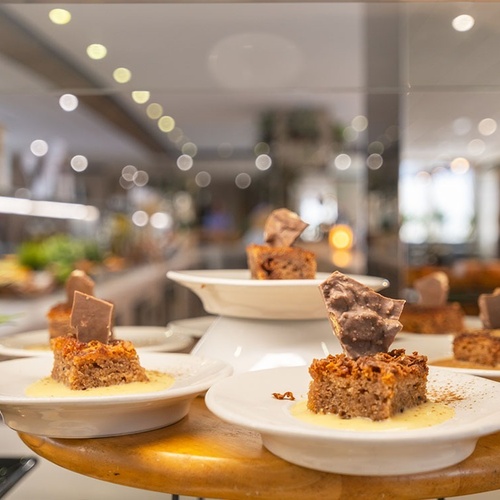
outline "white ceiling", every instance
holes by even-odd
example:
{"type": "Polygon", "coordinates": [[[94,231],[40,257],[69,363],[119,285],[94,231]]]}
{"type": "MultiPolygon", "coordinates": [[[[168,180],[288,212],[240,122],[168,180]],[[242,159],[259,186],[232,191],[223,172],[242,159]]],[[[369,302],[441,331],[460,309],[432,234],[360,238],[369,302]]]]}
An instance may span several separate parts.
{"type": "MultiPolygon", "coordinates": [[[[135,104],[130,97],[131,90],[150,90],[152,102],[159,102],[200,151],[215,151],[221,144],[228,143],[237,151],[250,151],[259,138],[259,117],[264,110],[282,107],[318,107],[327,110],[334,121],[347,126],[355,116],[366,113],[366,91],[399,95],[401,107],[402,158],[415,165],[428,167],[440,159],[466,155],[473,161],[490,164],[498,155],[500,130],[486,138],[477,133],[477,123],[488,116],[500,122],[500,107],[496,106],[500,93],[500,5],[492,3],[457,4],[428,2],[412,4],[384,3],[366,10],[366,5],[357,3],[119,4],[71,4],[72,21],[66,26],[55,26],[47,17],[52,4],[1,4],[7,11],[99,83],[93,92],[114,95],[146,129],[177,156],[175,145],[145,114],[145,106],[135,104]],[[399,86],[388,88],[367,83],[367,44],[378,44],[377,38],[366,39],[365,22],[386,16],[396,10],[401,12],[401,34],[397,50],[401,58],[399,86]],[[476,24],[470,32],[458,33],[451,28],[451,18],[465,10],[476,16],[476,24]],[[108,56],[102,61],[91,61],[84,52],[88,44],[98,42],[108,46],[108,56]],[[134,76],[129,84],[119,85],[112,78],[112,71],[120,65],[129,68],[134,76]],[[470,154],[466,145],[476,137],[486,142],[486,151],[479,157],[470,154]],[[469,120],[470,130],[457,136],[452,121],[464,117],[469,120]]],[[[0,122],[6,131],[6,150],[21,154],[35,137],[61,141],[70,154],[84,154],[94,163],[121,165],[133,162],[146,169],[163,160],[100,119],[95,113],[82,107],[71,113],[64,113],[56,102],[63,92],[79,93],[80,89],[58,88],[2,56],[0,47],[0,122]]]]}

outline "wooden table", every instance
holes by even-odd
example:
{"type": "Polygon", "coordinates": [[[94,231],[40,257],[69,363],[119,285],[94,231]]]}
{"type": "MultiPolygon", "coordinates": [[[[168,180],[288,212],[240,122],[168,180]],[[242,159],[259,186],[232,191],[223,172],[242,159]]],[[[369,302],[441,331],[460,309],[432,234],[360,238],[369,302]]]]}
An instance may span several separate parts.
{"type": "Polygon", "coordinates": [[[67,469],[102,480],[143,489],[169,493],[211,498],[240,499],[251,498],[285,500],[326,498],[331,499],[370,499],[379,498],[416,499],[458,496],[500,489],[500,432],[480,439],[474,453],[462,463],[439,471],[403,476],[370,477],[341,475],[315,471],[291,464],[273,455],[263,447],[258,433],[225,423],[207,409],[202,398],[196,398],[188,416],[174,425],[157,430],[133,435],[95,439],[56,439],[20,433],[21,440],[37,454],[67,469]]]}

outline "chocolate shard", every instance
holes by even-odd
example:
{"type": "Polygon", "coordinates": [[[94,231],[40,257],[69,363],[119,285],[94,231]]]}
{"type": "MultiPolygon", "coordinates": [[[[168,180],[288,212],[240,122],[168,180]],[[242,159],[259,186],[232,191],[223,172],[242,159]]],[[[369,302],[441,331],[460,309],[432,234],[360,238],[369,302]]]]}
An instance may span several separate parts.
{"type": "Polygon", "coordinates": [[[285,208],[273,210],[266,220],[264,228],[264,237],[265,241],[269,246],[278,247],[288,247],[292,245],[309,224],[301,220],[297,214],[285,208]]]}
{"type": "Polygon", "coordinates": [[[496,289],[492,294],[480,294],[478,299],[479,317],[484,327],[488,329],[500,329],[500,289],[496,289]]]}
{"type": "Polygon", "coordinates": [[[75,290],[73,305],[71,315],[71,326],[75,329],[77,341],[87,343],[92,340],[97,340],[102,343],[107,344],[111,337],[111,331],[114,308],[113,304],[75,290]]]}
{"type": "Polygon", "coordinates": [[[449,290],[449,279],[446,273],[440,271],[432,273],[415,280],[413,286],[419,295],[419,304],[427,306],[440,306],[446,304],[448,300],[449,290]]]}
{"type": "Polygon", "coordinates": [[[388,351],[396,335],[402,328],[399,318],[405,304],[404,300],[391,299],[383,296],[355,280],[339,272],[335,271],[319,286],[327,309],[329,318],[335,334],[338,338],[345,353],[352,358],[388,351]]]}
{"type": "Polygon", "coordinates": [[[94,287],[95,283],[84,271],[78,270],[74,270],[70,275],[67,280],[65,285],[66,289],[67,303],[71,305],[73,304],[74,296],[75,291],[79,291],[85,294],[94,296],[94,287]]]}

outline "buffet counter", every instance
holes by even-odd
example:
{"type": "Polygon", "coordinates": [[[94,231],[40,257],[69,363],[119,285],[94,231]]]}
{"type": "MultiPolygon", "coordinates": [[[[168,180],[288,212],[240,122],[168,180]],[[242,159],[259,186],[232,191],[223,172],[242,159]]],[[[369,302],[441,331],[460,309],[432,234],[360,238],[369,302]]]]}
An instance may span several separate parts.
{"type": "MultiPolygon", "coordinates": [[[[100,298],[113,302],[115,306],[115,322],[116,326],[139,325],[165,325],[170,320],[195,315],[197,311],[190,311],[190,302],[193,298],[188,291],[177,286],[166,278],[167,271],[173,269],[186,269],[199,267],[202,263],[202,256],[198,248],[187,242],[177,248],[171,257],[163,261],[143,264],[115,273],[109,273],[96,279],[95,294],[100,298]]],[[[0,324],[0,337],[17,333],[38,330],[46,328],[46,312],[55,304],[65,300],[65,292],[62,287],[55,292],[34,297],[16,297],[0,298],[0,315],[8,317],[7,321],[0,324]]]]}

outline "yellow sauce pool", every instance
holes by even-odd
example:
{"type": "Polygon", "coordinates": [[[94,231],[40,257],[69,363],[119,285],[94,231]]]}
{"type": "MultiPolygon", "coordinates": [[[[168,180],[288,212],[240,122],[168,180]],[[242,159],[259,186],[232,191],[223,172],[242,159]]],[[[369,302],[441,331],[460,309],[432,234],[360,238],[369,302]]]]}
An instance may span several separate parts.
{"type": "Polygon", "coordinates": [[[405,410],[404,412],[393,417],[382,421],[373,421],[369,418],[359,417],[348,419],[343,419],[334,414],[316,414],[307,409],[307,401],[303,400],[294,404],[291,409],[291,414],[298,419],[311,424],[339,430],[366,431],[405,430],[427,427],[436,425],[450,419],[454,416],[454,409],[443,403],[427,402],[416,407],[405,410]]]}
{"type": "Polygon", "coordinates": [[[73,390],[61,383],[56,381],[50,377],[46,377],[35,382],[26,388],[25,394],[30,397],[80,397],[111,396],[162,391],[173,385],[175,378],[168,374],[156,371],[147,371],[149,382],[134,382],[126,384],[115,385],[107,387],[100,387],[83,390],[73,390]]]}

